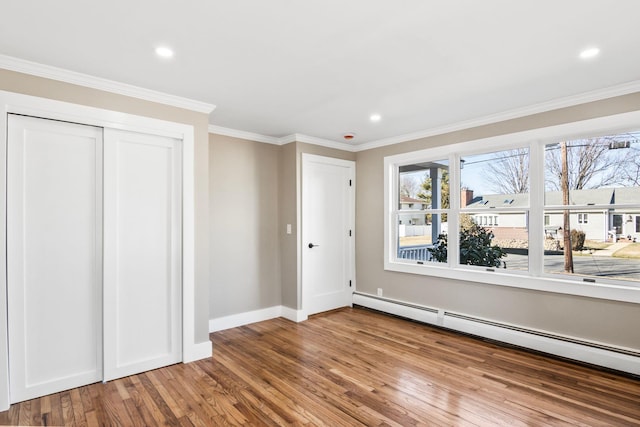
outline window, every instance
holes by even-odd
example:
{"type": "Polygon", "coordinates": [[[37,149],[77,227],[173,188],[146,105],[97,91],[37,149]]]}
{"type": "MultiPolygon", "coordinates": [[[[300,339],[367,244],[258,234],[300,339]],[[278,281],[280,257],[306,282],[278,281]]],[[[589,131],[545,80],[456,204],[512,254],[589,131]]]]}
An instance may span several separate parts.
{"type": "Polygon", "coordinates": [[[529,147],[528,147],[460,156],[460,191],[465,193],[465,200],[461,199],[459,215],[459,254],[458,261],[460,265],[521,270],[528,270],[528,227],[526,219],[529,200],[529,176],[528,172],[529,158],[529,147]],[[477,216],[481,212],[478,228],[468,221],[469,217],[477,216]],[[498,223],[496,212],[501,216],[500,226],[498,223]]]}
{"type": "MultiPolygon", "coordinates": [[[[417,173],[421,200],[425,200],[428,227],[419,238],[399,229],[398,221],[403,214],[401,209],[388,209],[389,228],[385,222],[385,269],[566,293],[578,292],[582,295],[609,295],[616,292],[605,286],[601,292],[596,285],[626,285],[631,289],[640,290],[640,254],[640,245],[632,234],[640,232],[640,153],[640,111],[633,114],[638,132],[601,132],[597,126],[606,120],[601,119],[509,135],[402,154],[385,158],[385,181],[396,184],[387,187],[386,198],[398,200],[400,184],[409,173],[417,173]],[[627,252],[614,256],[605,250],[616,241],[627,252]],[[571,139],[555,138],[551,132],[584,136],[571,139]],[[584,289],[562,285],[563,281],[585,285],[584,289]],[[517,280],[508,277],[514,275],[521,278],[517,280]]],[[[631,114],[618,121],[630,120],[631,114]]],[[[626,123],[622,128],[630,128],[630,123],[626,123]]]]}
{"type": "Polygon", "coordinates": [[[429,251],[438,240],[439,236],[447,233],[447,216],[449,204],[449,186],[448,159],[403,165],[398,168],[398,190],[396,196],[399,209],[394,212],[396,225],[397,259],[410,260],[417,262],[438,262],[429,251]],[[409,200],[420,201],[420,209],[416,210],[413,203],[402,203],[409,200]],[[420,216],[416,219],[416,212],[420,212],[420,216]],[[408,221],[409,225],[405,225],[408,221]]]}
{"type": "Polygon", "coordinates": [[[631,227],[624,220],[631,213],[640,211],[640,182],[633,174],[640,164],[636,150],[640,148],[640,132],[624,133],[570,140],[545,145],[545,209],[561,229],[556,240],[557,251],[546,251],[544,257],[544,272],[553,274],[574,275],[582,280],[591,282],[626,281],[640,283],[640,258],[633,256],[627,258],[637,243],[622,243],[622,251],[600,257],[608,247],[620,239],[631,235],[631,227]],[[562,249],[562,260],[556,253],[562,249]],[[594,209],[588,213],[584,209],[594,209]]]}

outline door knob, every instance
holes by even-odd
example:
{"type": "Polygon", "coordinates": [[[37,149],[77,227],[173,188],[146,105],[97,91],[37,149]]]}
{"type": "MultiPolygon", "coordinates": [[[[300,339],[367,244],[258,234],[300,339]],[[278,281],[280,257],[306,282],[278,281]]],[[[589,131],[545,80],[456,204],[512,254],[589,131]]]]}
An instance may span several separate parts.
{"type": "Polygon", "coordinates": [[[313,243],[309,243],[308,246],[310,249],[314,247],[320,246],[318,245],[314,245],[313,243]]]}

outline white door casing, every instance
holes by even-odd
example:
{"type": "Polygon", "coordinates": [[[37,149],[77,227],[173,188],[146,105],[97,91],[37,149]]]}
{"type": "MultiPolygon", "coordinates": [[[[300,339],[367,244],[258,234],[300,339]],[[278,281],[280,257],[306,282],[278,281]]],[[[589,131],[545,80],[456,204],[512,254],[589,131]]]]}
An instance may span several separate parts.
{"type": "Polygon", "coordinates": [[[180,141],[170,138],[109,129],[105,129],[105,164],[104,187],[105,196],[104,231],[104,298],[105,302],[104,327],[104,380],[110,380],[182,361],[181,328],[181,168],[180,141]]]}
{"type": "Polygon", "coordinates": [[[355,180],[355,163],[350,161],[302,153],[302,306],[304,313],[309,315],[345,306],[352,305],[352,295],[355,288],[354,266],[355,180]]]}
{"type": "Polygon", "coordinates": [[[12,115],[8,119],[9,134],[7,180],[7,285],[11,388],[11,402],[16,402],[102,380],[102,129],[93,127],[12,115]]]}

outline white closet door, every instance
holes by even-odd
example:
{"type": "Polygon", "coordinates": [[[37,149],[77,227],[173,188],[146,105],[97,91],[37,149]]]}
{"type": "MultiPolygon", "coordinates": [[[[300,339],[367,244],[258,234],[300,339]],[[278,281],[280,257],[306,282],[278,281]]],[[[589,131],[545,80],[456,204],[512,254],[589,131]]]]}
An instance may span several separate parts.
{"type": "Polygon", "coordinates": [[[104,170],[104,348],[104,379],[109,380],[164,366],[181,361],[181,244],[180,141],[168,138],[105,129],[104,170]]]}
{"type": "Polygon", "coordinates": [[[12,403],[102,380],[102,272],[101,267],[102,157],[102,129],[42,119],[10,115],[8,121],[7,210],[7,274],[10,378],[10,398],[12,403]]]}

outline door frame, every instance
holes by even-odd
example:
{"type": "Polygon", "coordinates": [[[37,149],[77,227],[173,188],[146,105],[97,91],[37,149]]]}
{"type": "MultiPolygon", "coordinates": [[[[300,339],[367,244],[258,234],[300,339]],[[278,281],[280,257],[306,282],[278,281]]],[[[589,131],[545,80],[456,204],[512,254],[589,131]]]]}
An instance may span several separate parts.
{"type": "Polygon", "coordinates": [[[349,213],[349,226],[352,231],[351,239],[347,240],[349,258],[348,268],[350,277],[352,277],[352,291],[355,292],[356,288],[355,265],[355,200],[356,178],[356,165],[355,161],[348,160],[305,153],[302,153],[302,164],[300,192],[301,196],[300,209],[300,219],[301,229],[299,242],[300,266],[300,304],[304,318],[308,318],[308,309],[306,297],[304,278],[305,254],[304,245],[307,243],[305,239],[305,212],[308,208],[305,204],[305,195],[303,190],[305,185],[306,174],[309,169],[308,165],[313,162],[318,162],[336,166],[345,167],[350,170],[350,178],[353,190],[349,195],[348,205],[349,213]]]}
{"type": "MultiPolygon", "coordinates": [[[[64,121],[101,127],[119,129],[174,138],[182,140],[182,217],[183,221],[182,242],[182,361],[186,363],[211,356],[211,342],[195,343],[195,244],[194,139],[194,129],[192,125],[183,124],[120,112],[4,91],[0,91],[0,224],[6,224],[6,179],[7,115],[11,113],[64,121]]],[[[9,390],[9,379],[6,264],[6,227],[0,226],[0,411],[6,410],[10,407],[9,390]]]]}

